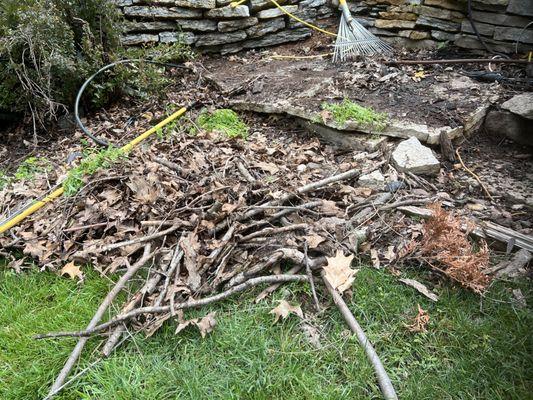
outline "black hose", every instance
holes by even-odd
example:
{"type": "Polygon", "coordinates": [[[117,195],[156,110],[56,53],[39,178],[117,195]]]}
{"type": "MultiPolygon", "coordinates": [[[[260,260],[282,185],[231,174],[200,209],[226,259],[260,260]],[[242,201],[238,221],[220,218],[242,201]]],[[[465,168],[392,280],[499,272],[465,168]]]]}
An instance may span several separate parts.
{"type": "Polygon", "coordinates": [[[101,146],[108,147],[109,143],[105,139],[99,138],[94,135],[85,127],[80,119],[79,114],[79,103],[82,95],[84,91],[88,85],[96,76],[105,71],[112,68],[117,65],[122,64],[127,64],[139,62],[143,62],[158,65],[174,67],[181,68],[188,68],[184,66],[177,64],[153,61],[149,60],[139,59],[126,59],[124,60],[117,61],[103,67],[97,71],[86,80],[80,88],[77,94],[75,102],[74,109],[75,120],[77,124],[85,135],[97,144],[101,146]]]}

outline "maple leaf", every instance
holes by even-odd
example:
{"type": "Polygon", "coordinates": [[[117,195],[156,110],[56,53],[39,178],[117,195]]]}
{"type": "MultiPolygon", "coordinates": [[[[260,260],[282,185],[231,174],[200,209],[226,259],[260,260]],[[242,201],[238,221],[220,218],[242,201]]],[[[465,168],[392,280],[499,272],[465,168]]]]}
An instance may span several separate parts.
{"type": "Polygon", "coordinates": [[[351,268],[351,263],[354,257],[354,255],[344,256],[342,250],[338,250],[335,257],[327,257],[327,265],[323,268],[325,272],[325,277],[331,285],[341,293],[350,288],[355,278],[354,277],[357,271],[351,268]]]}
{"type": "Polygon", "coordinates": [[[69,262],[63,266],[60,272],[61,276],[65,275],[65,274],[69,276],[71,280],[72,279],[78,278],[80,282],[83,281],[84,277],[83,273],[78,266],[75,265],[74,262],[69,262]]]}
{"type": "Polygon", "coordinates": [[[176,329],[175,334],[180,332],[189,326],[193,325],[198,328],[203,339],[208,333],[213,331],[214,327],[216,326],[216,322],[215,318],[216,312],[210,312],[205,316],[201,318],[197,318],[185,321],[181,320],[176,329]]]}
{"type": "Polygon", "coordinates": [[[418,309],[418,313],[417,314],[414,318],[412,324],[408,325],[406,325],[406,328],[411,332],[426,332],[427,330],[427,324],[429,323],[430,317],[426,310],[422,309],[418,303],[417,305],[418,309]]]}
{"type": "Polygon", "coordinates": [[[278,322],[280,318],[284,319],[288,317],[291,313],[296,315],[303,319],[303,313],[299,305],[293,306],[289,304],[286,300],[280,300],[278,306],[273,309],[268,313],[270,313],[275,315],[274,323],[278,322]]]}

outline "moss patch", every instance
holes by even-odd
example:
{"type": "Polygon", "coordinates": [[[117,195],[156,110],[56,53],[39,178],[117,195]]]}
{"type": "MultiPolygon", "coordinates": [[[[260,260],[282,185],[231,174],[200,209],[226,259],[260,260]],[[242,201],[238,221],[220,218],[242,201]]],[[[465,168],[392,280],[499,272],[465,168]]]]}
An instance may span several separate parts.
{"type": "Polygon", "coordinates": [[[333,119],[337,124],[342,125],[349,121],[352,121],[366,127],[373,128],[379,131],[383,130],[386,126],[388,122],[388,116],[384,113],[378,113],[371,108],[364,107],[355,103],[348,99],[344,99],[342,103],[336,104],[322,103],[322,109],[328,111],[332,114],[333,119]]]}
{"type": "Polygon", "coordinates": [[[202,112],[197,121],[199,127],[210,132],[219,132],[230,138],[236,138],[247,139],[249,128],[233,110],[229,109],[219,109],[211,113],[207,111],[202,112]]]}

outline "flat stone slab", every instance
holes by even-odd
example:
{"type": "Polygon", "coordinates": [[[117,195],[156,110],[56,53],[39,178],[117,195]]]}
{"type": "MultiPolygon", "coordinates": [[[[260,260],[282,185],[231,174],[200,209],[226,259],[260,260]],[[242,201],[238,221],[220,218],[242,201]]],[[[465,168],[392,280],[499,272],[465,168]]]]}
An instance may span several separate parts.
{"type": "Polygon", "coordinates": [[[228,98],[229,105],[234,109],[272,114],[280,114],[308,121],[309,125],[315,125],[346,134],[364,134],[374,137],[416,138],[421,142],[436,145],[442,132],[452,139],[468,136],[479,127],[490,105],[499,99],[500,89],[490,84],[481,83],[452,71],[432,72],[431,76],[420,80],[414,79],[414,70],[380,66],[376,63],[351,62],[338,65],[326,59],[275,60],[270,57],[277,49],[256,54],[250,53],[245,55],[222,59],[207,59],[204,64],[208,71],[207,77],[220,88],[221,92],[232,93],[228,98]],[[323,118],[323,104],[341,103],[344,98],[388,116],[386,125],[381,130],[350,120],[341,124],[330,118],[323,118]]]}

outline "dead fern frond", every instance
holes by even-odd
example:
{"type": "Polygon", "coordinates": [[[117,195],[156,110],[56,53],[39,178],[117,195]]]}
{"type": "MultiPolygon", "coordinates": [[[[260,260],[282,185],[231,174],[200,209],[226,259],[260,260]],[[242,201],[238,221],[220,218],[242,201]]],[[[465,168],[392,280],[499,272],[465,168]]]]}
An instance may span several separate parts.
{"type": "Polygon", "coordinates": [[[430,207],[434,215],[423,224],[423,234],[419,254],[433,268],[443,273],[450,278],[465,287],[477,293],[482,293],[490,282],[490,278],[482,272],[489,264],[489,249],[485,241],[479,241],[479,249],[476,250],[468,238],[468,234],[460,228],[465,224],[451,213],[444,210],[437,202],[430,207]]]}

